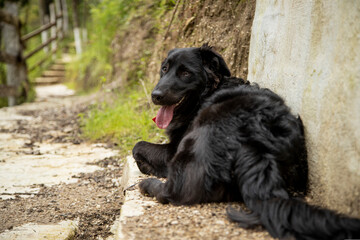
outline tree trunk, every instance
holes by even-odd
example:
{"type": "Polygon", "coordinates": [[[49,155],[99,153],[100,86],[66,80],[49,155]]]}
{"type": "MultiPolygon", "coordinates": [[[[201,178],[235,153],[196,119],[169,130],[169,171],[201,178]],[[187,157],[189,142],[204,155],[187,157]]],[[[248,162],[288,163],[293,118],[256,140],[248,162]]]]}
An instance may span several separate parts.
{"type": "MultiPolygon", "coordinates": [[[[63,39],[63,26],[62,28],[63,22],[63,16],[62,18],[58,18],[57,21],[57,32],[59,39],[63,39]]],[[[56,15],[58,15],[62,14],[62,12],[60,0],[55,0],[56,11],[56,15]]]]}
{"type": "Polygon", "coordinates": [[[73,10],[73,18],[74,32],[75,44],[76,52],[79,56],[82,52],[81,35],[80,31],[79,20],[79,5],[78,0],[72,0],[73,10]]]}
{"type": "Polygon", "coordinates": [[[83,3],[82,6],[83,10],[82,15],[82,22],[81,26],[82,32],[82,43],[84,43],[86,45],[88,37],[87,29],[86,25],[88,12],[87,4],[83,3]]]}
{"type": "Polygon", "coordinates": [[[67,2],[66,0],[61,0],[62,7],[63,13],[63,29],[64,35],[67,35],[69,27],[68,13],[67,2]]]}
{"type": "MultiPolygon", "coordinates": [[[[6,70],[7,74],[6,78],[7,82],[7,86],[15,88],[16,93],[19,93],[20,88],[22,82],[27,83],[27,75],[26,64],[22,56],[22,50],[23,46],[21,45],[20,38],[20,30],[15,26],[10,24],[4,23],[3,25],[2,34],[4,46],[4,50],[6,54],[10,55],[18,59],[17,64],[6,64],[6,70]]],[[[8,13],[16,17],[18,16],[19,8],[18,3],[10,1],[5,1],[4,6],[4,10],[8,13]]],[[[8,105],[12,106],[16,105],[16,96],[9,96],[8,99],[8,105]]]]}
{"type": "MultiPolygon", "coordinates": [[[[41,25],[45,25],[45,24],[49,23],[48,5],[47,4],[45,0],[39,0],[39,9],[40,15],[41,25]]],[[[41,34],[42,43],[44,43],[48,40],[49,30],[45,30],[47,31],[43,31],[41,34]]],[[[49,49],[47,46],[43,48],[43,49],[45,53],[48,53],[49,49]]]]}
{"type": "MultiPolygon", "coordinates": [[[[56,20],[55,6],[54,3],[52,3],[49,5],[50,13],[50,19],[51,23],[55,22],[56,20]]],[[[56,26],[52,26],[51,29],[51,38],[55,38],[57,34],[56,31],[56,26]]],[[[53,52],[56,51],[57,47],[57,41],[55,40],[51,42],[51,49],[53,52]]],[[[55,56],[56,55],[53,55],[53,59],[55,56]]]]}

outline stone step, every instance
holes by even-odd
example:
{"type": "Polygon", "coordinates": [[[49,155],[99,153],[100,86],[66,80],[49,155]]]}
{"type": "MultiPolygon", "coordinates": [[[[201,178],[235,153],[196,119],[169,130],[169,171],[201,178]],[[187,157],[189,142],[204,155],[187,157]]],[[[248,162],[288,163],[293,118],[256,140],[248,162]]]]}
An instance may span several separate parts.
{"type": "Polygon", "coordinates": [[[63,54],[61,61],[63,64],[69,63],[73,61],[74,60],[74,56],[69,54],[63,54]]]}
{"type": "Polygon", "coordinates": [[[63,64],[53,64],[50,68],[50,70],[59,71],[65,71],[65,65],[63,64]]]}
{"type": "Polygon", "coordinates": [[[125,198],[123,204],[121,208],[121,213],[114,224],[112,228],[113,238],[115,240],[123,240],[128,239],[129,234],[132,235],[132,233],[126,232],[123,228],[126,223],[126,218],[142,215],[144,211],[144,207],[156,204],[154,200],[146,201],[141,200],[141,195],[138,190],[134,191],[128,191],[130,188],[135,186],[144,176],[140,171],[137,166],[133,157],[132,156],[128,156],[125,163],[121,180],[121,186],[124,190],[125,198]]]}
{"type": "Polygon", "coordinates": [[[47,70],[42,73],[42,77],[65,77],[65,71],[53,70],[47,70]]]}
{"type": "Polygon", "coordinates": [[[54,61],[55,64],[60,64],[64,65],[67,61],[67,59],[71,58],[70,57],[64,56],[61,58],[56,58],[54,61]]]}
{"type": "Polygon", "coordinates": [[[35,79],[35,84],[38,85],[45,85],[59,83],[63,80],[63,77],[39,77],[35,79]]]}

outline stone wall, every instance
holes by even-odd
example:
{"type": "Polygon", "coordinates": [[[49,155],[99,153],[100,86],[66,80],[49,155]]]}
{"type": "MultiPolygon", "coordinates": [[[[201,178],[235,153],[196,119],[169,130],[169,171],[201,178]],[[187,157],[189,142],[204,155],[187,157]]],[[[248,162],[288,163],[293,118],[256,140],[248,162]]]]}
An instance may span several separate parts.
{"type": "Polygon", "coordinates": [[[310,195],[313,202],[350,215],[360,217],[360,67],[360,1],[351,0],[333,1],[324,0],[312,1],[285,0],[275,1],[267,1],[257,0],[256,9],[252,28],[249,59],[248,79],[273,90],[283,97],[294,113],[302,117],[306,130],[309,158],[310,195]]]}

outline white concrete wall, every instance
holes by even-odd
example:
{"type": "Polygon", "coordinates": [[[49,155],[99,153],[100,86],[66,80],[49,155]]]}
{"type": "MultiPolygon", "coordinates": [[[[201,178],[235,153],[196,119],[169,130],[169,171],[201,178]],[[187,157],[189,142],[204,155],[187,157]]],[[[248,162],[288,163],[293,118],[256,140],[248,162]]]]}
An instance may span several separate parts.
{"type": "Polygon", "coordinates": [[[252,30],[250,47],[248,79],[274,91],[283,97],[294,113],[301,115],[306,129],[309,157],[311,195],[315,203],[349,214],[360,217],[360,0],[318,0],[314,1],[288,0],[269,1],[258,0],[252,30]]]}

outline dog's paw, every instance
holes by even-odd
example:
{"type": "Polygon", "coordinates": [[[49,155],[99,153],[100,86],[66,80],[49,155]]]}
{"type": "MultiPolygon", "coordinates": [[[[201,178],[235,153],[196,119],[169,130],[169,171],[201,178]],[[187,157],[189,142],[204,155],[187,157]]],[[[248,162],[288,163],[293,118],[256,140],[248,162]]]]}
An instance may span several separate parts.
{"type": "Polygon", "coordinates": [[[160,190],[159,188],[162,183],[161,181],[155,178],[149,178],[140,182],[139,187],[141,194],[146,195],[144,196],[154,197],[156,193],[160,190]]]}
{"type": "Polygon", "coordinates": [[[146,147],[147,143],[148,142],[143,141],[139,141],[141,142],[136,143],[132,150],[133,156],[135,160],[142,159],[144,158],[142,153],[144,148],[146,147]]]}

